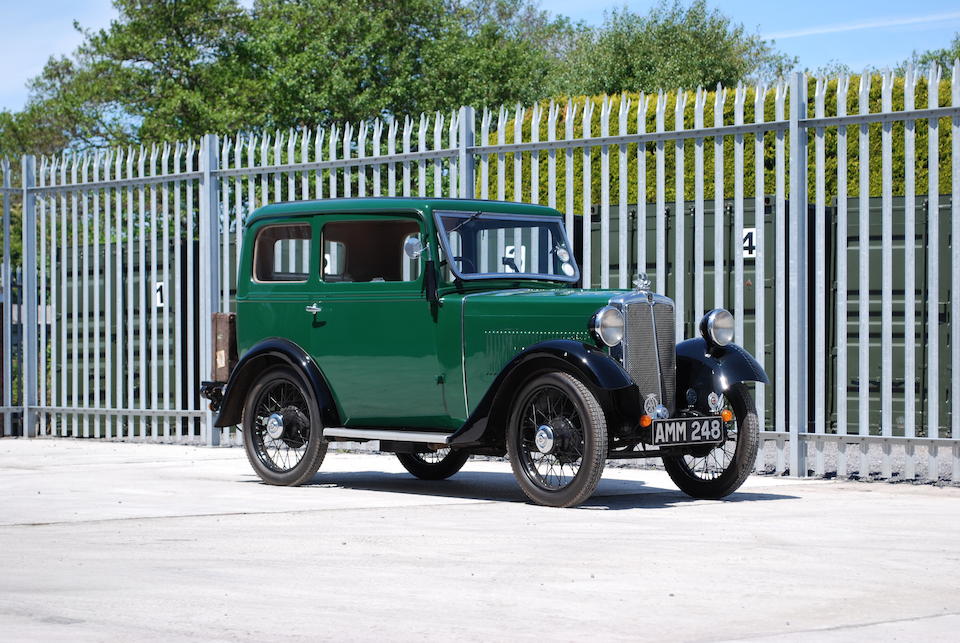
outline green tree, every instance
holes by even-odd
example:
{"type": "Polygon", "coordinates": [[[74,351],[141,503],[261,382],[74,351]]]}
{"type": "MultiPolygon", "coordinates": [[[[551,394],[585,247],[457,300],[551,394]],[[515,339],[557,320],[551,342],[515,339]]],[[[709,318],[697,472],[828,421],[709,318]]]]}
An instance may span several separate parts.
{"type": "Polygon", "coordinates": [[[51,147],[89,148],[130,143],[143,139],[162,140],[182,139],[211,131],[235,130],[246,126],[254,104],[250,98],[256,95],[247,39],[248,14],[233,0],[113,0],[119,16],[105,29],[84,32],[85,40],[72,57],[51,57],[39,76],[31,81],[29,101],[22,112],[0,117],[0,146],[6,151],[21,147],[36,152],[49,152],[51,147]]]}
{"type": "Polygon", "coordinates": [[[960,58],[960,31],[954,35],[952,40],[948,46],[944,48],[928,50],[924,52],[918,52],[914,51],[911,57],[901,63],[897,66],[897,70],[900,74],[910,65],[917,67],[927,67],[932,64],[938,64],[942,68],[947,70],[951,68],[956,60],[960,58]]]}
{"type": "Polygon", "coordinates": [[[383,115],[453,109],[464,104],[492,104],[533,101],[540,97],[547,78],[558,64],[557,56],[550,50],[551,44],[571,30],[567,19],[553,19],[526,0],[378,0],[259,0],[254,7],[251,36],[263,101],[261,112],[267,116],[267,125],[277,127],[365,119],[383,115]]]}
{"type": "Polygon", "coordinates": [[[526,0],[477,0],[461,2],[447,0],[443,36],[427,44],[424,50],[427,71],[417,84],[422,106],[426,110],[453,109],[461,105],[493,105],[533,102],[543,97],[555,83],[555,77],[562,71],[570,44],[584,27],[572,25],[568,18],[551,16],[526,0]]]}
{"type": "Polygon", "coordinates": [[[441,35],[442,6],[434,0],[259,0],[254,4],[250,38],[255,57],[255,73],[259,80],[257,92],[264,124],[271,127],[288,127],[303,123],[325,123],[333,121],[350,121],[378,116],[391,110],[404,114],[416,108],[416,81],[424,74],[424,62],[420,53],[425,44],[441,35]]]}
{"type": "Polygon", "coordinates": [[[29,103],[20,113],[0,112],[0,153],[37,153],[196,137],[204,133],[283,128],[452,109],[462,105],[528,104],[550,95],[727,84],[788,67],[792,62],[700,0],[685,8],[678,3],[660,5],[643,17],[625,10],[609,14],[603,26],[595,30],[540,10],[534,0],[256,0],[249,10],[234,0],[114,0],[117,16],[106,29],[84,32],[84,42],[72,56],[51,58],[40,75],[31,82],[29,103]]]}
{"type": "Polygon", "coordinates": [[[88,33],[76,56],[79,66],[76,77],[63,88],[86,98],[91,113],[102,113],[113,125],[126,127],[137,138],[159,140],[196,136],[207,131],[221,131],[243,127],[252,107],[251,98],[256,89],[251,70],[248,36],[249,16],[234,0],[113,0],[120,16],[108,29],[88,33]]]}
{"type": "Polygon", "coordinates": [[[704,0],[698,0],[685,7],[677,0],[670,2],[664,0],[647,14],[642,15],[623,9],[608,13],[599,29],[583,31],[570,53],[566,72],[557,78],[557,93],[584,94],[616,93],[622,91],[655,91],[661,89],[713,87],[720,83],[726,86],[749,80],[767,80],[779,77],[794,67],[798,61],[775,51],[772,44],[750,33],[717,10],[710,10],[704,0]]]}

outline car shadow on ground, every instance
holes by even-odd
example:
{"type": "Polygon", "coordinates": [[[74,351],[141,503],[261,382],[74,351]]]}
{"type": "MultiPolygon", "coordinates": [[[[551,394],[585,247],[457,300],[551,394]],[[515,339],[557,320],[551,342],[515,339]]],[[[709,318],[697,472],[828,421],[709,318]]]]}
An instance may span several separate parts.
{"type": "MultiPolygon", "coordinates": [[[[390,473],[378,471],[318,473],[306,486],[324,486],[359,490],[497,502],[530,502],[520,490],[512,474],[501,472],[476,472],[462,471],[449,479],[438,481],[420,480],[406,473],[390,473]]],[[[796,496],[765,492],[737,492],[720,501],[705,501],[692,498],[677,489],[646,486],[642,481],[611,478],[602,479],[595,493],[581,508],[615,510],[646,508],[651,509],[671,507],[694,502],[750,502],[800,499],[796,496]]]]}

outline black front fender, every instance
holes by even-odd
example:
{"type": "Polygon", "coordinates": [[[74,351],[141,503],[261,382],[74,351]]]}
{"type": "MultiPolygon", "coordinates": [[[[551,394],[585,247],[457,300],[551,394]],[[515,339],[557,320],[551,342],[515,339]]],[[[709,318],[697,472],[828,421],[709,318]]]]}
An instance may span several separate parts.
{"type": "Polygon", "coordinates": [[[764,370],[751,354],[739,345],[731,344],[724,347],[709,347],[706,341],[700,337],[679,343],[676,348],[677,360],[677,378],[678,400],[684,400],[687,388],[693,388],[699,392],[714,391],[721,394],[734,384],[747,381],[754,381],[766,384],[769,380],[764,370]]]}
{"type": "Polygon", "coordinates": [[[260,374],[268,367],[279,364],[289,366],[300,374],[304,379],[304,383],[312,389],[321,413],[321,418],[324,426],[339,426],[339,415],[330,389],[320,369],[308,354],[297,344],[281,338],[268,338],[256,344],[245,353],[234,368],[225,388],[219,414],[213,423],[218,427],[232,426],[241,422],[244,403],[248,392],[260,374]]]}
{"type": "Polygon", "coordinates": [[[514,396],[529,377],[536,373],[548,370],[561,370],[573,374],[600,393],[610,396],[618,408],[629,409],[628,413],[634,413],[639,406],[637,390],[631,377],[616,360],[597,348],[572,340],[549,340],[531,346],[519,353],[501,370],[475,410],[464,424],[451,438],[450,443],[460,447],[496,443],[502,440],[507,414],[514,396]]]}

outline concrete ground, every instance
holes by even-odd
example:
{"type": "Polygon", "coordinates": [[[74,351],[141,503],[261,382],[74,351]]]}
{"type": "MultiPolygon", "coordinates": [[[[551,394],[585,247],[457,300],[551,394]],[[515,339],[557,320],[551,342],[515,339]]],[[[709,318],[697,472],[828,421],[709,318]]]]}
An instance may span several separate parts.
{"type": "Polygon", "coordinates": [[[461,473],[446,482],[423,482],[408,476],[393,456],[330,453],[312,484],[299,488],[268,487],[253,476],[242,450],[58,440],[0,440],[0,640],[480,640],[750,640],[793,641],[894,640],[957,641],[960,628],[960,489],[754,477],[727,501],[695,501],[679,493],[662,471],[609,469],[594,499],[580,509],[551,509],[525,503],[505,462],[470,462],[461,473]]]}

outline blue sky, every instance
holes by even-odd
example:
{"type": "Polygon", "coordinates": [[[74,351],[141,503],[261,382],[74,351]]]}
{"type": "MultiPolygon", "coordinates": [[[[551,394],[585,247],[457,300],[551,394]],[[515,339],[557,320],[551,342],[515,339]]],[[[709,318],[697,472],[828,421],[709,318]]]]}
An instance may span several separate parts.
{"type": "MultiPolygon", "coordinates": [[[[960,4],[955,0],[914,0],[908,3],[883,0],[807,0],[803,2],[782,2],[774,0],[710,0],[710,6],[718,8],[751,31],[774,38],[779,49],[800,59],[800,67],[814,70],[834,60],[844,63],[856,70],[868,66],[891,66],[908,57],[912,51],[944,47],[960,29],[960,4]]],[[[17,110],[22,107],[27,97],[25,82],[40,72],[49,55],[68,54],[80,43],[81,37],[72,27],[74,19],[87,28],[106,27],[115,13],[109,0],[0,0],[0,12],[8,29],[0,43],[0,108],[17,110]]],[[[625,6],[644,14],[656,1],[592,0],[542,0],[541,8],[593,24],[602,23],[603,11],[625,6]]]]}

